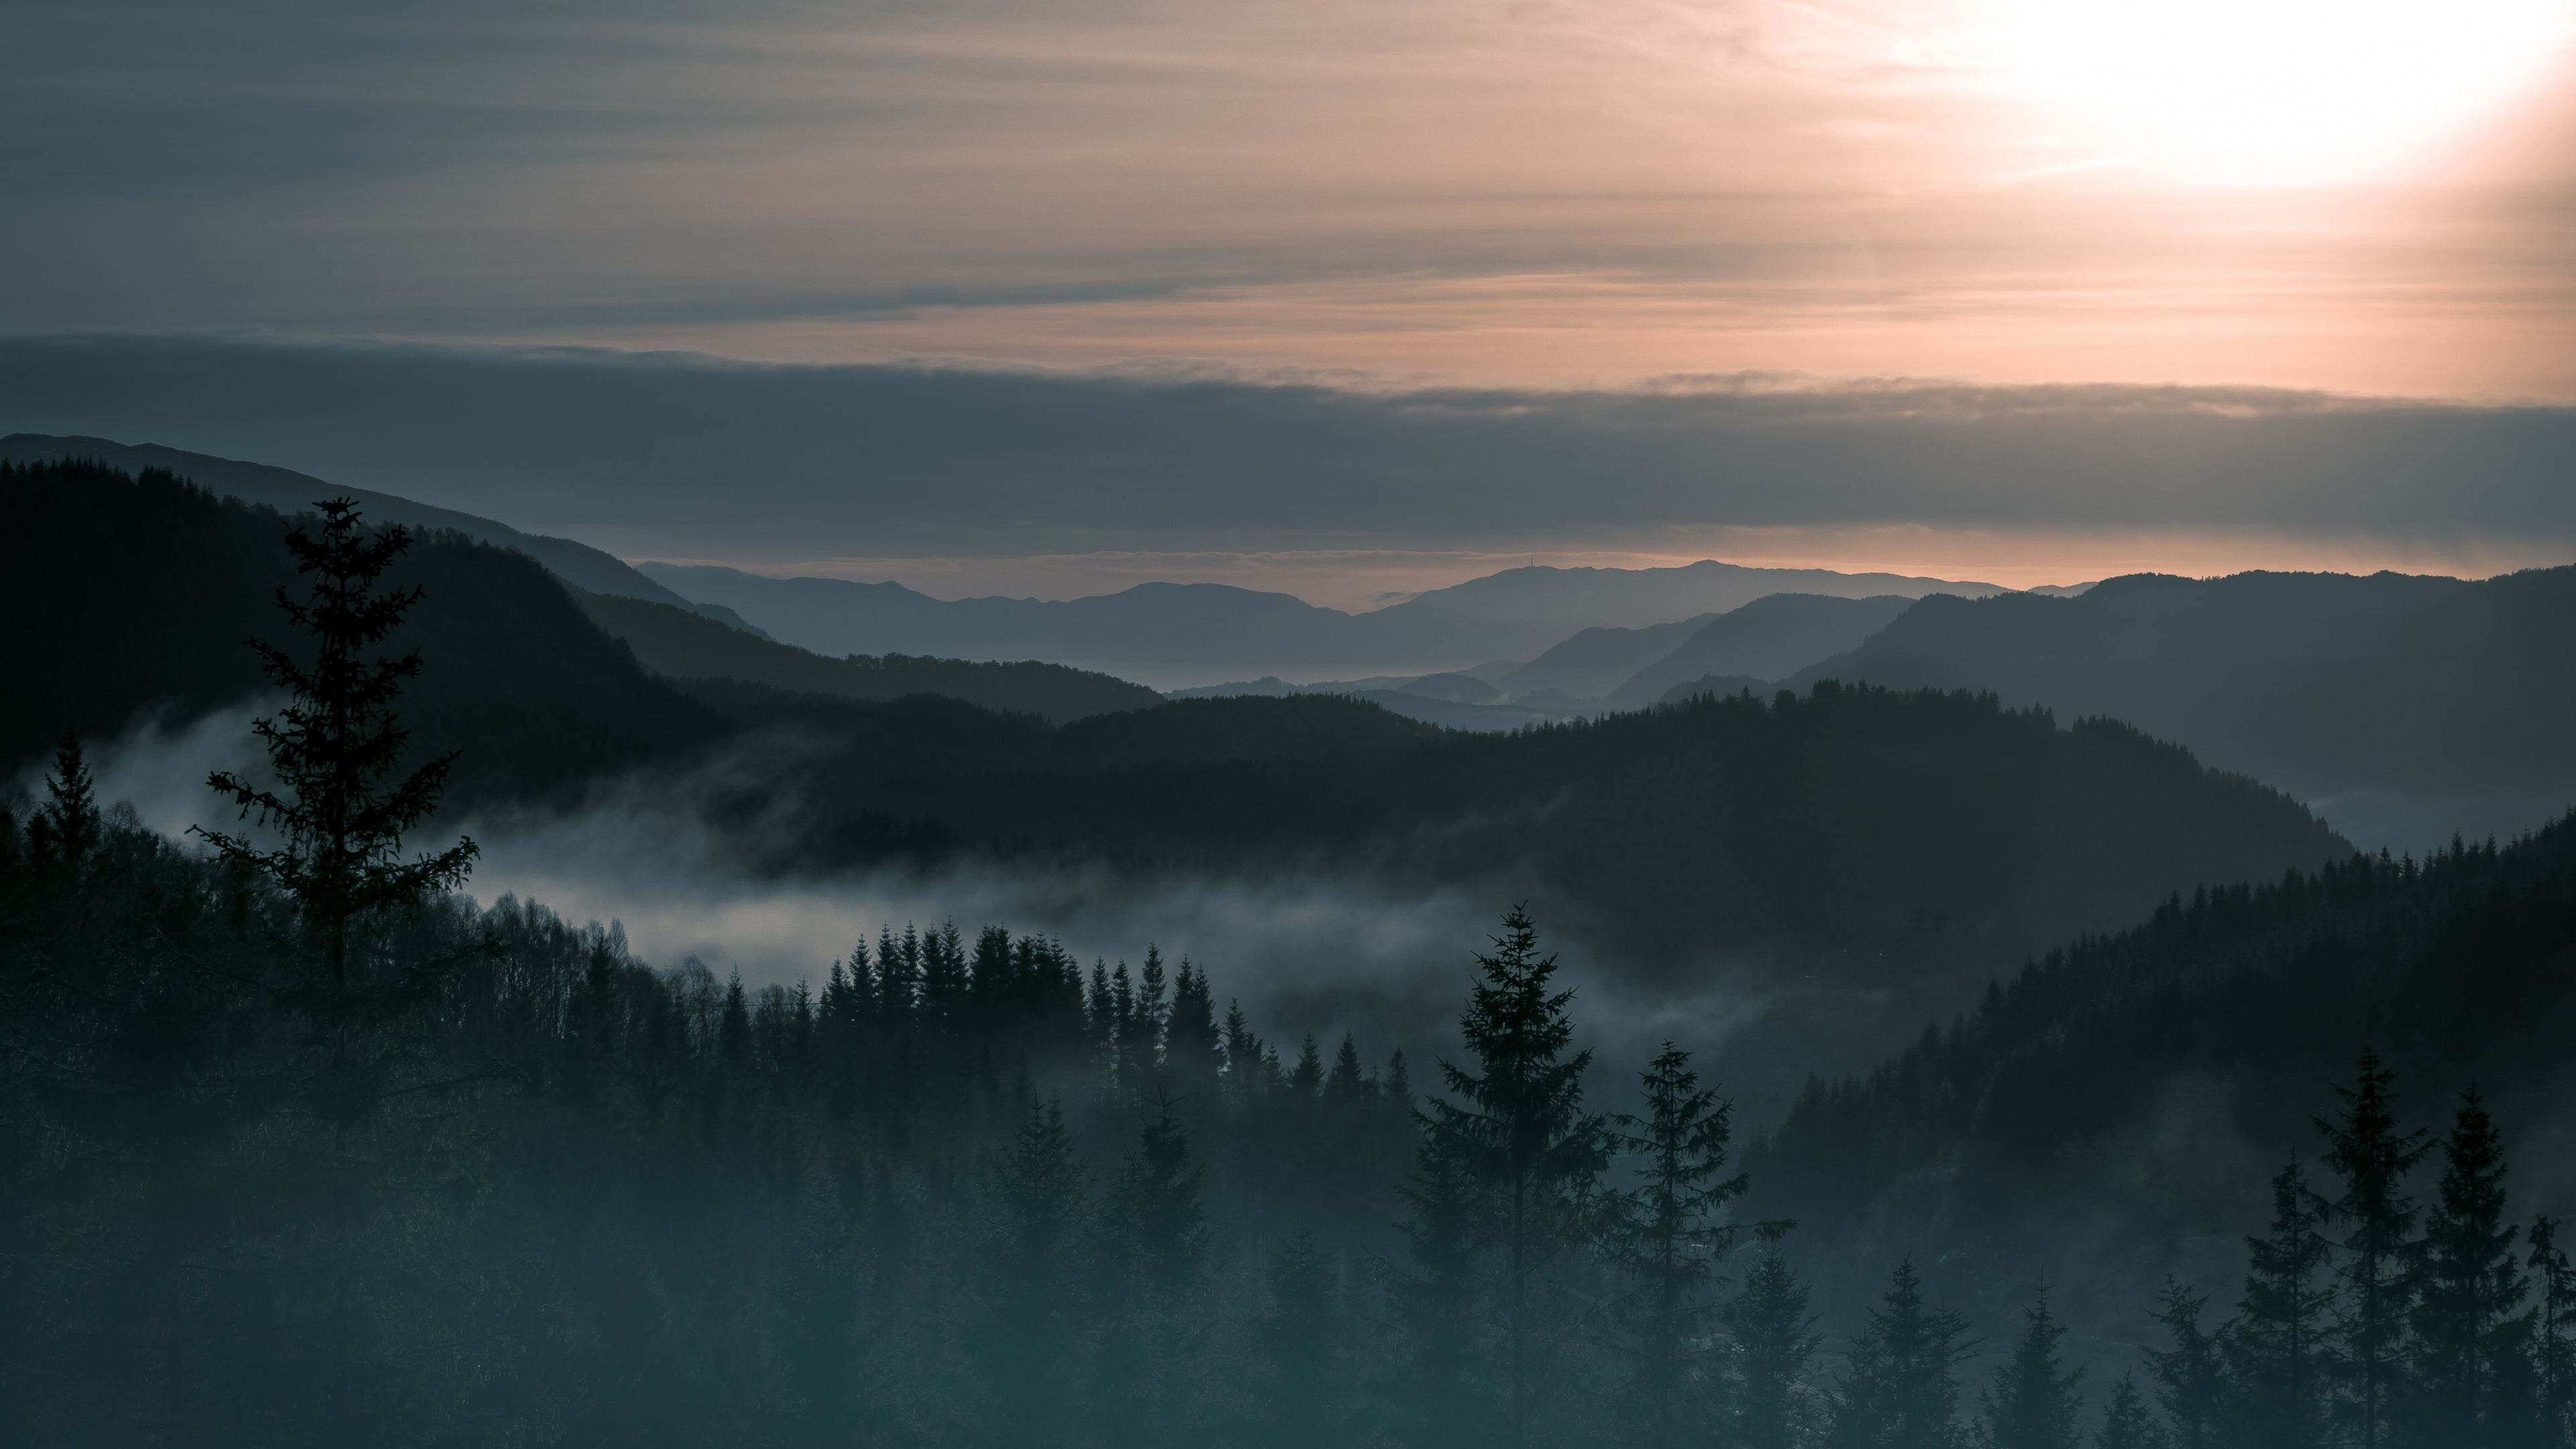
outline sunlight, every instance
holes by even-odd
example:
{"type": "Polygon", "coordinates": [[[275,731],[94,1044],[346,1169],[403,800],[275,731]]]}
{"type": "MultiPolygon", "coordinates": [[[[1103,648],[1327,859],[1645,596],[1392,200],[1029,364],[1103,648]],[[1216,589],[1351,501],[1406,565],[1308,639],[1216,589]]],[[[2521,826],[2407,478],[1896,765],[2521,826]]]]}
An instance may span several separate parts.
{"type": "Polygon", "coordinates": [[[2386,170],[2526,91],[2561,59],[2575,8],[2564,0],[2062,0],[1997,0],[1995,47],[2019,89],[2105,122],[2145,156],[2200,179],[2259,184],[2326,184],[2386,170]]]}

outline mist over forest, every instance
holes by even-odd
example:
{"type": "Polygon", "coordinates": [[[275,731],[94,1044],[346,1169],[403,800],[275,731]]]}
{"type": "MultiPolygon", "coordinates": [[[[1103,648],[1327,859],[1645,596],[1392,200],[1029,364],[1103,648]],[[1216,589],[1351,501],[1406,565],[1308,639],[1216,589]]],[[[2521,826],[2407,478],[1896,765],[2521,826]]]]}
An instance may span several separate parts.
{"type": "Polygon", "coordinates": [[[2468,580],[2400,575],[2121,576],[2044,591],[1814,569],[1522,570],[1356,615],[1224,585],[1150,587],[1043,608],[627,563],[493,520],[178,450],[19,434],[0,443],[0,753],[0,1425],[9,1443],[2008,1446],[2565,1445],[2576,1442],[2576,1272],[2558,1238],[2576,1197],[2568,1052],[2576,1020],[2576,565],[2468,580]],[[1098,665],[1145,658],[1205,675],[1168,693],[1098,665]]]}

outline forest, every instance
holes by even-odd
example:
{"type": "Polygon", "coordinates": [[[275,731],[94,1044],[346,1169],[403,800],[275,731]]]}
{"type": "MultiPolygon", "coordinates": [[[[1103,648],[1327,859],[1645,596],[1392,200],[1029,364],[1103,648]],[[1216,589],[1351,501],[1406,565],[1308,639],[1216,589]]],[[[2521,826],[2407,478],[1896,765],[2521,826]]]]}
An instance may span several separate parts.
{"type": "MultiPolygon", "coordinates": [[[[2545,1125],[2528,1092],[2561,1028],[2576,921],[2576,824],[2419,863],[2357,856],[2170,901],[2136,929],[2073,939],[1873,1075],[1815,1085],[1778,1131],[1740,1140],[1720,1064],[1673,1046],[1622,1062],[1580,1048],[1582,1004],[1527,908],[1500,901],[1445,1047],[1408,1062],[1401,1043],[1265,1039],[1210,969],[1154,951],[1084,963],[1051,938],[998,924],[890,923],[791,987],[638,959],[619,930],[464,895],[478,850],[438,813],[460,761],[406,707],[436,662],[400,632],[437,579],[404,570],[415,540],[330,503],[288,535],[302,589],[279,592],[256,653],[280,701],[244,724],[268,755],[267,775],[215,774],[193,837],[173,841],[99,796],[78,735],[60,738],[38,791],[0,821],[0,1425],[12,1443],[2010,1446],[2565,1445],[2576,1430],[2576,1286],[2551,1204],[2508,1193],[2507,1136],[2545,1125]],[[2249,1098],[2318,1102],[2284,1155],[2236,1188],[2265,1205],[2264,1228],[2130,1303],[2133,1343],[2072,1342],[2047,1253],[1986,1249],[2016,1299],[2011,1333],[1981,1338],[1947,1251],[2019,1211],[2117,1214],[2071,1179],[2066,1151],[2140,1115],[2159,1078],[2192,1061],[2247,1072],[2249,1098]]],[[[1976,698],[1820,690],[1805,700],[1715,702],[1646,714],[1637,733],[1715,717],[1746,742],[1817,719],[1848,733],[1922,709],[1972,743],[2017,717],[1976,698]]],[[[1591,735],[1538,730],[1534,753],[1591,735]]]]}

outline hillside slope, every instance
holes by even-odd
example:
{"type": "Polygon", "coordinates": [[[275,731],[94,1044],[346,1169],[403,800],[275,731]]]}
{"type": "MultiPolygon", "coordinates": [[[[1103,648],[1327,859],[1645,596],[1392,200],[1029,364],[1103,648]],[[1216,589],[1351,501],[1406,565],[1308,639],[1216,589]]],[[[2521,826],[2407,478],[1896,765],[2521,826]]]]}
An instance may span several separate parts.
{"type": "MultiPolygon", "coordinates": [[[[152,444],[128,445],[100,438],[19,433],[0,438],[0,461],[23,463],[84,459],[133,476],[154,468],[167,471],[219,495],[269,507],[289,515],[307,511],[320,499],[342,495],[355,499],[372,521],[460,533],[482,542],[525,553],[573,585],[598,594],[653,601],[684,609],[696,609],[689,601],[655,583],[610,554],[573,540],[528,534],[497,521],[371,490],[346,487],[281,467],[228,459],[152,444]]],[[[743,630],[751,628],[728,610],[697,611],[743,630]]]]}
{"type": "Polygon", "coordinates": [[[1851,649],[1915,604],[1912,598],[1892,594],[1858,598],[1786,593],[1766,596],[1704,623],[1669,653],[1643,666],[1607,693],[1605,703],[1615,708],[1635,709],[1665,699],[1675,687],[1708,678],[1780,679],[1816,662],[1851,649]]]}
{"type": "Polygon", "coordinates": [[[2020,594],[1973,600],[1936,595],[1919,602],[1859,647],[1785,680],[1793,688],[1823,677],[1898,686],[1993,690],[2010,704],[2043,704],[2066,715],[2105,714],[2186,744],[2215,766],[2251,774],[2309,799],[2367,790],[2525,791],[2544,800],[2543,819],[2576,799],[2576,588],[2576,565],[2473,581],[2423,576],[2248,573],[2205,581],[2144,574],[2107,580],[2074,599],[2020,594]]]}
{"type": "MultiPolygon", "coordinates": [[[[249,700],[268,688],[246,639],[292,642],[274,594],[302,588],[281,541],[289,525],[275,510],[221,498],[158,471],[136,479],[88,464],[0,465],[0,616],[12,621],[0,641],[0,671],[18,704],[0,716],[0,760],[13,766],[41,753],[64,728],[104,740],[154,711],[179,721],[249,700]]],[[[539,795],[713,741],[728,729],[721,716],[645,672],[628,649],[586,619],[560,581],[528,557],[451,534],[429,534],[395,565],[388,582],[423,588],[425,597],[387,647],[422,651],[425,675],[403,697],[415,761],[453,748],[464,752],[453,774],[453,802],[539,795]]]]}
{"type": "Polygon", "coordinates": [[[752,636],[678,607],[575,590],[575,598],[595,623],[630,646],[647,669],[677,679],[730,678],[789,691],[864,700],[889,700],[915,694],[937,694],[999,711],[1029,713],[1059,723],[1110,712],[1150,708],[1163,702],[1153,690],[1108,676],[1040,662],[992,663],[896,655],[827,658],[803,649],[752,636]]]}
{"type": "Polygon", "coordinates": [[[2516,1213],[2576,1208],[2576,1168],[2563,1149],[2576,1129],[2576,1064],[2565,1048],[2576,1035],[2576,816],[2506,847],[2457,845],[2420,863],[2361,855],[2313,872],[2175,897],[2134,928],[2055,949],[1990,989],[1982,1005],[1861,1077],[1811,1085],[1777,1133],[1750,1153],[1753,1214],[1794,1216],[1820,1251],[1859,1246],[1866,1262],[1909,1248],[1921,1258],[2009,1267],[2014,1294],[2035,1271],[2102,1280],[2102,1313],[2142,1324],[2146,1294],[2168,1268],[2226,1290],[2241,1266],[2236,1237],[2260,1229],[2269,1207],[2263,1183],[2285,1160],[2314,1162],[2321,1145],[2315,1124],[2366,1044],[2399,1073],[2408,1124],[2437,1124],[2466,1086],[2479,1085],[2514,1151],[2516,1213]]]}

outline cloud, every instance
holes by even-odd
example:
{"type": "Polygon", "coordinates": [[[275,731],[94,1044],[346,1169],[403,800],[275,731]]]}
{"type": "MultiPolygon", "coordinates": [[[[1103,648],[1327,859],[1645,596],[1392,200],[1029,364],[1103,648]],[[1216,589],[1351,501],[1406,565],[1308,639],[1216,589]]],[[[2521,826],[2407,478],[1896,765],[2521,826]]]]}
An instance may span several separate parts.
{"type": "Polygon", "coordinates": [[[2576,396],[2566,352],[2569,108],[2527,116],[2383,193],[2210,195],[2097,161],[2130,151],[1998,83],[1968,0],[1890,10],[1852,3],[1357,4],[988,3],[183,6],[108,0],[12,10],[13,84],[0,94],[0,199],[41,222],[0,231],[0,315],[25,330],[250,328],[456,340],[569,341],[826,361],[930,355],[1073,364],[1175,356],[1535,384],[1734,367],[1923,372],[2014,379],[2236,380],[2424,393],[2576,396]]]}
{"type": "Polygon", "coordinates": [[[907,365],[751,365],[692,355],[380,344],[307,345],[243,338],[83,336],[0,340],[0,430],[92,434],[271,462],[548,532],[665,536],[682,556],[898,557],[1272,550],[1627,548],[1688,530],[1917,527],[2054,531],[2239,530],[2293,537],[2374,537],[2411,545],[2505,537],[2540,553],[2576,546],[2576,497],[2563,484],[2576,444],[2576,409],[2382,401],[2250,388],[1992,387],[1936,382],[1816,382],[1767,376],[1682,378],[1633,389],[1349,388],[1197,372],[1180,377],[907,365]]]}

